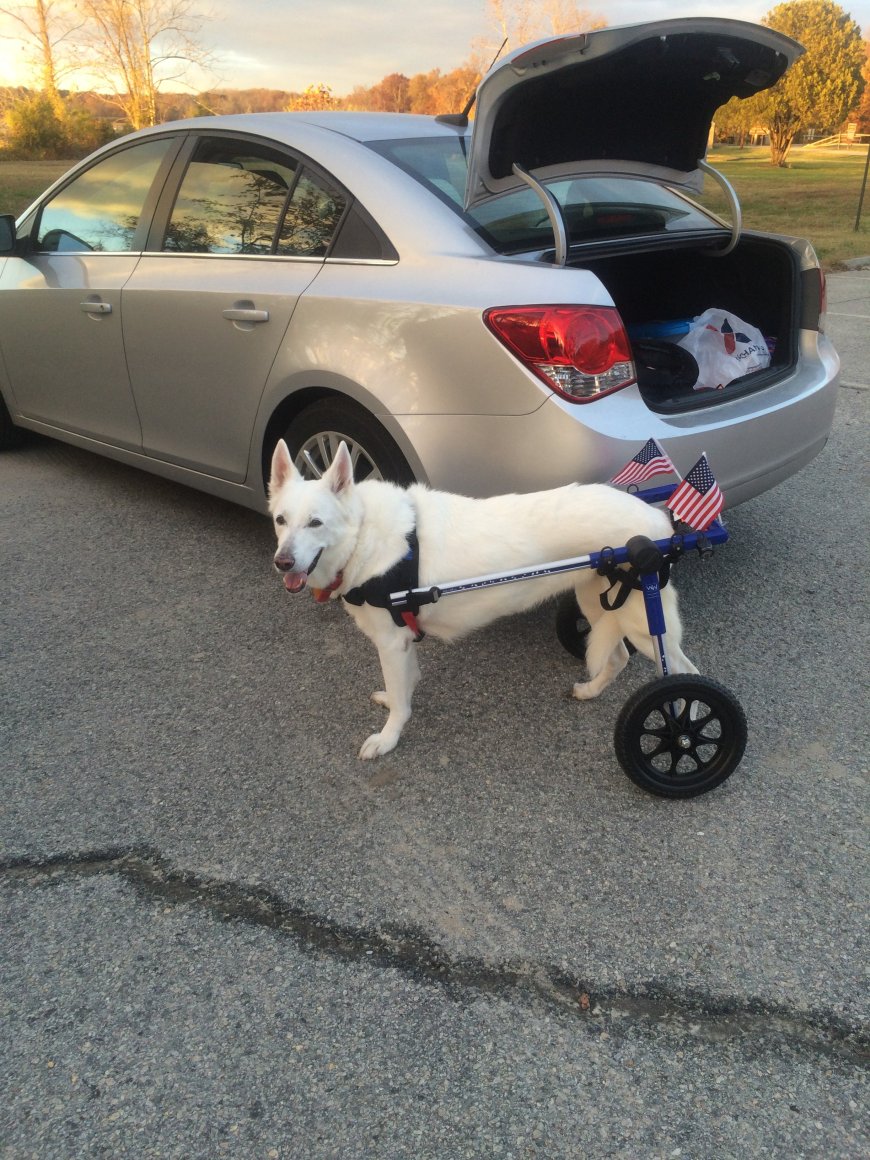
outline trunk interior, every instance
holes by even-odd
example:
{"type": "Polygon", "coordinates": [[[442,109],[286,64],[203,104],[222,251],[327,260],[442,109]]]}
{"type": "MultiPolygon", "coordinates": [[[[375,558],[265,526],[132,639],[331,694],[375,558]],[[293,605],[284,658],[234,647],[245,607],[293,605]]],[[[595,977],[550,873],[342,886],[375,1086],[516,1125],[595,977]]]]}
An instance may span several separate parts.
{"type": "Polygon", "coordinates": [[[800,276],[794,252],[785,244],[769,238],[744,236],[730,255],[718,256],[710,249],[680,249],[615,256],[589,262],[573,261],[596,274],[610,293],[629,332],[646,324],[690,320],[711,307],[720,308],[761,331],[771,352],[770,367],[738,378],[719,390],[696,390],[683,369],[679,372],[672,356],[686,357],[672,346],[680,335],[656,337],[656,368],[650,367],[649,348],[634,340],[639,389],[652,410],[667,412],[709,406],[768,385],[796,361],[800,276]]]}

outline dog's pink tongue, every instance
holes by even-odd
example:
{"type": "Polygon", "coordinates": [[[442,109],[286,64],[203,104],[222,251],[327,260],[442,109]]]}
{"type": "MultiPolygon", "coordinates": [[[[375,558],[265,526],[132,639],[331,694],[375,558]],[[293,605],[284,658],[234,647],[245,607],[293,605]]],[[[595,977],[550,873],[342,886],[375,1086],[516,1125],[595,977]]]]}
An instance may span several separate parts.
{"type": "Polygon", "coordinates": [[[284,574],[283,581],[285,588],[292,593],[297,593],[301,591],[305,588],[308,576],[306,572],[289,572],[284,574]]]}

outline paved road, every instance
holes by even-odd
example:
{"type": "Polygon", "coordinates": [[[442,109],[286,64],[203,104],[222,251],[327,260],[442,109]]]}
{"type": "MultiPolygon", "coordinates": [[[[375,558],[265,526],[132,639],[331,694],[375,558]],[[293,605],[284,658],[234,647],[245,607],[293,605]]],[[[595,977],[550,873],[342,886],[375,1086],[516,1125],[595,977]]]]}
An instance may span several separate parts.
{"type": "Polygon", "coordinates": [[[870,271],[830,278],[831,329],[843,353],[844,383],[835,433],[825,453],[792,483],[733,512],[731,542],[710,561],[680,567],[687,652],[739,695],[750,717],[750,744],[741,768],[722,789],[695,801],[668,804],[637,791],[618,770],[611,747],[612,722],[628,693],[651,675],[638,657],[617,686],[589,705],[565,699],[577,666],[555,643],[549,612],[493,627],[467,646],[424,645],[419,708],[398,751],[372,766],[353,755],[382,712],[366,700],[378,677],[376,659],[341,611],[287,596],[270,574],[271,530],[260,517],[48,441],[0,457],[0,540],[2,544],[0,816],[0,1157],[184,1158],[725,1157],[853,1158],[868,1152],[862,1047],[866,1046],[866,670],[866,531],[860,491],[867,450],[870,271]]]}

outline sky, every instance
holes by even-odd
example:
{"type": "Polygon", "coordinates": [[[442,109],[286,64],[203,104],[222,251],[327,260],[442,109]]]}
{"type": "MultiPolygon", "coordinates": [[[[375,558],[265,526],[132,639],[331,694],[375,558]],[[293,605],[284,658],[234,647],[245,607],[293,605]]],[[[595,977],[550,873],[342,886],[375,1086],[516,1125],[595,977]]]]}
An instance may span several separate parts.
{"type": "MultiPolygon", "coordinates": [[[[326,84],[337,97],[349,94],[356,85],[371,86],[390,73],[399,72],[408,76],[438,68],[444,73],[464,63],[474,43],[493,42],[493,52],[498,47],[492,26],[488,22],[486,0],[440,0],[422,5],[418,0],[201,0],[197,10],[212,14],[204,21],[198,40],[215,54],[214,73],[189,75],[189,88],[266,88],[300,91],[313,84],[326,84]]],[[[613,25],[693,15],[723,15],[721,0],[613,0],[597,5],[591,1],[584,7],[613,25]]],[[[19,45],[0,38],[0,84],[27,84],[32,78],[23,61],[19,45]]],[[[778,0],[736,0],[728,6],[727,16],[756,22],[773,7],[778,0]]],[[[870,37],[870,0],[838,0],[866,34],[870,37]]],[[[80,76],[70,83],[77,88],[88,88],[88,79],[80,76]]]]}

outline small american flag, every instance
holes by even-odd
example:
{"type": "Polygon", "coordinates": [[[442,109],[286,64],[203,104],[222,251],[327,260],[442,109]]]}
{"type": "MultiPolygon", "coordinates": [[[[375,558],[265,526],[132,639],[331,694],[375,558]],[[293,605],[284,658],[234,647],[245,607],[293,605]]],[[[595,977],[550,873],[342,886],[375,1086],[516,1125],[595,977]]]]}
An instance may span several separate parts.
{"type": "Polygon", "coordinates": [[[724,499],[707,460],[706,455],[702,455],[672,495],[667,505],[677,519],[681,520],[697,531],[706,531],[723,509],[724,499]]]}
{"type": "Polygon", "coordinates": [[[676,473],[673,465],[669,458],[659,447],[655,440],[650,438],[644,446],[611,481],[613,484],[624,485],[645,481],[659,474],[676,473]]]}

